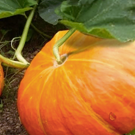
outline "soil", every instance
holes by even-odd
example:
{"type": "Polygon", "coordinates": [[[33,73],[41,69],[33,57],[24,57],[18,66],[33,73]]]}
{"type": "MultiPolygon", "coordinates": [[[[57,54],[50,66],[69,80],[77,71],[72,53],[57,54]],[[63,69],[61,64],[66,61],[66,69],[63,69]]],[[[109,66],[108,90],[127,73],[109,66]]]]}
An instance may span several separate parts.
{"type": "MultiPolygon", "coordinates": [[[[3,90],[2,94],[0,97],[0,135],[28,135],[27,131],[25,129],[20,121],[17,109],[17,93],[20,82],[24,75],[25,71],[26,70],[21,71],[18,69],[7,67],[3,65],[5,77],[5,86],[3,90]]],[[[12,59],[14,51],[11,47],[10,42],[4,45],[3,45],[2,41],[11,41],[12,39],[13,38],[21,35],[25,22],[26,21],[24,17],[20,16],[17,16],[8,18],[4,19],[1,19],[0,24],[0,53],[5,56],[12,59]]],[[[49,39],[40,35],[40,34],[36,32],[31,28],[32,32],[32,34],[30,34],[30,38],[28,42],[27,41],[23,51],[23,55],[26,59],[27,61],[31,62],[31,61],[34,57],[41,49],[44,45],[49,39]]],[[[64,26],[58,25],[57,27],[46,23],[39,17],[35,16],[33,24],[43,32],[51,36],[52,36],[59,30],[64,28],[64,26]]],[[[18,43],[17,41],[15,44],[14,42],[14,47],[16,47],[18,43]]]]}

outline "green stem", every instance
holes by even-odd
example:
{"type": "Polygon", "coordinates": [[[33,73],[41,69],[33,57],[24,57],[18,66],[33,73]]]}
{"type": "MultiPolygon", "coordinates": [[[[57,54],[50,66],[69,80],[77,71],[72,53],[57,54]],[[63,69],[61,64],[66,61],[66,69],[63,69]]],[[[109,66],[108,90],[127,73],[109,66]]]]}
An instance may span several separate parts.
{"type": "Polygon", "coordinates": [[[52,37],[46,34],[38,29],[31,23],[31,26],[39,33],[45,37],[49,38],[50,40],[52,37]]]}
{"type": "Polygon", "coordinates": [[[12,60],[1,55],[0,56],[0,61],[7,65],[7,66],[14,67],[22,69],[26,68],[30,65],[28,64],[27,64],[17,61],[12,60]]]}
{"type": "Polygon", "coordinates": [[[14,40],[22,38],[20,37],[14,37],[11,41],[11,47],[15,52],[16,50],[13,46],[13,44],[14,40]]]}
{"type": "Polygon", "coordinates": [[[22,55],[22,51],[25,44],[28,33],[29,28],[34,15],[34,13],[36,9],[37,6],[36,5],[30,13],[30,15],[29,15],[24,28],[21,38],[21,40],[20,40],[18,48],[16,50],[15,55],[17,59],[21,62],[22,62],[26,64],[28,64],[28,63],[22,55]]]}
{"type": "MultiPolygon", "coordinates": [[[[45,37],[49,38],[50,40],[52,37],[39,30],[32,22],[31,25],[36,32],[37,30],[37,32],[45,37]]],[[[27,20],[27,17],[25,13],[24,15],[27,20]]]]}
{"type": "Polygon", "coordinates": [[[62,63],[61,56],[60,58],[59,52],[59,48],[70,36],[74,33],[76,29],[74,28],[73,28],[69,30],[61,39],[57,41],[53,48],[53,50],[54,56],[55,56],[58,63],[62,63]]]}

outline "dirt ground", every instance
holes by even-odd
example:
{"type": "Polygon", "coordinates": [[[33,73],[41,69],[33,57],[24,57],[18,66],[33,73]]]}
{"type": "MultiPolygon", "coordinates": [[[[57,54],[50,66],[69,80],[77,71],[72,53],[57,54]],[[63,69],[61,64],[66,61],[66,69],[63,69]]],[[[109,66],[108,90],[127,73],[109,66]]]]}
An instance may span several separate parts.
{"type": "MultiPolygon", "coordinates": [[[[21,71],[17,69],[9,67],[3,66],[4,67],[5,81],[5,86],[3,90],[2,94],[0,97],[0,135],[28,135],[27,131],[25,129],[21,123],[19,119],[19,117],[17,109],[17,93],[20,82],[23,77],[25,70],[21,71]]],[[[13,17],[0,20],[0,53],[5,56],[9,58],[13,58],[13,52],[14,52],[11,47],[11,43],[4,43],[7,45],[4,45],[3,41],[11,41],[13,37],[19,36],[21,35],[26,19],[20,16],[15,16],[17,17],[13,17]],[[8,33],[4,35],[3,33],[7,32],[8,33]]],[[[40,35],[40,34],[32,30],[32,36],[28,42],[27,42],[23,51],[23,56],[30,62],[34,57],[40,50],[49,39],[40,35]]],[[[53,36],[56,32],[57,31],[62,28],[61,26],[55,27],[48,24],[45,25],[44,22],[37,17],[35,15],[34,21],[34,25],[38,27],[40,30],[49,35],[53,36]]],[[[19,43],[17,42],[14,44],[16,48],[16,45],[19,43]]]]}
{"type": "MultiPolygon", "coordinates": [[[[7,75],[6,79],[5,77],[5,87],[3,91],[2,96],[0,98],[1,105],[3,105],[4,106],[0,108],[0,135],[28,135],[27,131],[25,131],[25,129],[21,123],[18,115],[17,106],[17,95],[18,87],[20,83],[20,82],[23,77],[25,71],[21,71],[16,69],[10,68],[12,69],[6,68],[4,68],[4,70],[9,76],[7,75]]],[[[35,56],[32,53],[31,58],[35,56]]]]}

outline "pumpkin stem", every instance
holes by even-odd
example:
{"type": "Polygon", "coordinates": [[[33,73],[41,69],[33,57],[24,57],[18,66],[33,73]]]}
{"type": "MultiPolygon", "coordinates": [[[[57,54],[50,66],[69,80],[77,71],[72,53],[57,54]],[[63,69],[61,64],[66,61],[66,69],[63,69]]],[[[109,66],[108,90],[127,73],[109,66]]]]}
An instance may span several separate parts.
{"type": "Polygon", "coordinates": [[[26,22],[22,35],[18,46],[15,52],[15,55],[17,59],[21,62],[25,64],[29,64],[22,55],[22,51],[24,47],[28,33],[30,25],[34,15],[37,5],[32,9],[32,10],[29,15],[26,22]]]}
{"type": "Polygon", "coordinates": [[[59,54],[59,48],[70,36],[74,33],[76,29],[74,28],[73,28],[69,30],[61,39],[57,41],[53,48],[53,50],[54,56],[55,56],[58,63],[59,64],[63,63],[62,62],[62,60],[59,54]]]}

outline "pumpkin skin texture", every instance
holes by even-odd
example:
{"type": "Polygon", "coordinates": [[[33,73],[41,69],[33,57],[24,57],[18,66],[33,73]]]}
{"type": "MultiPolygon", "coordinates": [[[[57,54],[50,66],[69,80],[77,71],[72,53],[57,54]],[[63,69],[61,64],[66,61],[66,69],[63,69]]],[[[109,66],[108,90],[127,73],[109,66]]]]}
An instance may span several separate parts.
{"type": "Polygon", "coordinates": [[[4,75],[3,68],[0,64],[0,94],[1,96],[4,85],[4,75]]]}
{"type": "Polygon", "coordinates": [[[23,124],[30,135],[121,135],[129,132],[135,128],[135,42],[124,43],[111,39],[101,39],[85,35],[77,31],[58,49],[61,55],[69,54],[67,58],[61,65],[57,64],[52,51],[53,45],[68,31],[60,31],[52,38],[35,57],[31,63],[31,64],[25,73],[24,77],[21,82],[18,93],[18,111],[23,124]]]}

